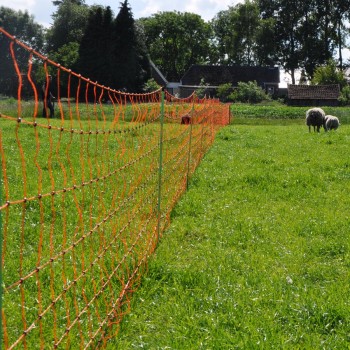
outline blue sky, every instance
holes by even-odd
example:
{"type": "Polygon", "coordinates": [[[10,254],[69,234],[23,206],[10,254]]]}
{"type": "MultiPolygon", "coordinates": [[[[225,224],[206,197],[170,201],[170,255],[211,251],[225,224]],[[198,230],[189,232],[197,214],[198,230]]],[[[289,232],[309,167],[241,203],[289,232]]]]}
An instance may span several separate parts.
{"type": "MultiPolygon", "coordinates": [[[[242,0],[172,0],[168,1],[160,0],[129,0],[129,4],[132,10],[135,19],[149,16],[160,11],[171,11],[190,12],[198,14],[205,20],[208,21],[212,19],[219,11],[226,10],[228,6],[232,6],[244,1],[242,0]]],[[[10,7],[15,10],[27,10],[30,14],[34,15],[35,21],[45,26],[49,26],[52,22],[51,14],[56,11],[56,7],[52,4],[52,0],[0,0],[0,6],[10,7]]],[[[99,4],[105,6],[110,6],[116,15],[119,11],[121,0],[84,0],[87,5],[99,4]]]]}

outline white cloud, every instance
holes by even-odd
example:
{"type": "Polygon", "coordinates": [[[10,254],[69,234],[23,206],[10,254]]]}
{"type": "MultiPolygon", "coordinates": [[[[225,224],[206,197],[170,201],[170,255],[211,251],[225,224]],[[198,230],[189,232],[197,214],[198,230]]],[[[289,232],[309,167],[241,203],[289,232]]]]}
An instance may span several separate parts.
{"type": "Polygon", "coordinates": [[[161,5],[156,1],[146,1],[142,0],[142,6],[138,6],[134,7],[132,6],[134,1],[130,1],[132,9],[132,11],[135,17],[139,18],[143,17],[147,17],[151,14],[157,13],[157,12],[161,11],[161,5]]]}
{"type": "Polygon", "coordinates": [[[174,0],[165,2],[160,0],[147,1],[145,0],[130,0],[129,2],[134,14],[135,18],[144,17],[149,16],[158,12],[171,11],[188,12],[195,13],[201,16],[204,20],[208,21],[212,19],[219,11],[228,9],[229,6],[232,6],[243,1],[244,0],[174,0]]]}
{"type": "Polygon", "coordinates": [[[20,11],[28,10],[29,13],[31,13],[31,9],[35,3],[37,1],[35,0],[28,0],[30,1],[22,0],[12,0],[10,4],[8,0],[0,0],[0,6],[7,7],[17,11],[22,10],[20,11]]]}
{"type": "MultiPolygon", "coordinates": [[[[142,17],[147,17],[160,11],[168,11],[191,12],[200,15],[204,20],[208,21],[212,19],[218,12],[243,1],[244,0],[173,0],[165,2],[164,0],[129,0],[129,5],[131,8],[135,19],[142,17]]],[[[48,26],[52,23],[51,15],[56,11],[56,7],[52,4],[52,0],[10,0],[0,0],[0,6],[10,7],[15,10],[27,10],[29,14],[34,15],[35,20],[43,25],[48,26]]],[[[120,3],[113,0],[85,0],[86,5],[100,4],[104,6],[110,6],[116,15],[119,11],[120,3]]]]}
{"type": "Polygon", "coordinates": [[[191,0],[186,3],[185,7],[185,11],[200,14],[203,19],[208,21],[215,17],[215,16],[218,12],[223,10],[227,10],[229,6],[233,6],[233,5],[238,3],[242,1],[237,1],[228,0],[224,1],[208,0],[205,1],[201,0],[191,0]]]}
{"type": "Polygon", "coordinates": [[[28,10],[29,14],[30,12],[30,11],[34,6],[37,1],[38,0],[11,0],[10,4],[8,0],[0,0],[0,6],[10,7],[11,8],[17,11],[20,10],[25,11],[23,10],[28,10]]]}

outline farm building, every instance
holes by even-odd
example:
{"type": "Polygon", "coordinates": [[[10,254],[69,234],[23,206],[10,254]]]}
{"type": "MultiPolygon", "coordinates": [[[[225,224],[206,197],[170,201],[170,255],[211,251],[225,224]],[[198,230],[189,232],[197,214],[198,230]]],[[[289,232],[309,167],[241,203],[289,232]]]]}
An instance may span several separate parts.
{"type": "Polygon", "coordinates": [[[339,102],[338,99],[340,95],[340,87],[338,84],[322,85],[297,85],[289,84],[287,90],[288,88],[288,104],[294,106],[337,106],[339,102]]]}
{"type": "Polygon", "coordinates": [[[155,80],[157,84],[163,87],[166,87],[167,91],[171,94],[180,96],[180,90],[179,85],[180,87],[180,82],[169,82],[158,68],[154,63],[153,61],[150,61],[151,73],[151,77],[155,80]]]}
{"type": "Polygon", "coordinates": [[[182,78],[180,84],[183,90],[182,95],[188,95],[189,91],[193,90],[194,87],[198,87],[203,80],[214,93],[215,89],[220,85],[227,83],[231,83],[233,87],[237,87],[239,82],[243,82],[256,81],[258,85],[268,93],[274,95],[278,93],[278,88],[280,80],[279,67],[247,66],[233,65],[225,66],[203,65],[192,65],[182,78]]]}
{"type": "Polygon", "coordinates": [[[233,87],[237,86],[239,82],[243,82],[256,81],[258,85],[271,95],[277,95],[280,78],[279,67],[245,66],[236,65],[226,66],[202,65],[192,65],[184,75],[179,82],[168,82],[164,76],[155,65],[151,61],[151,68],[152,76],[159,85],[165,86],[169,93],[182,97],[186,97],[192,94],[193,91],[204,87],[200,85],[203,81],[206,86],[206,93],[213,97],[218,86],[227,83],[231,83],[233,87]]]}
{"type": "Polygon", "coordinates": [[[164,75],[162,73],[154,63],[151,59],[150,61],[151,77],[155,80],[157,84],[164,87],[165,86],[169,83],[168,82],[164,75]]]}

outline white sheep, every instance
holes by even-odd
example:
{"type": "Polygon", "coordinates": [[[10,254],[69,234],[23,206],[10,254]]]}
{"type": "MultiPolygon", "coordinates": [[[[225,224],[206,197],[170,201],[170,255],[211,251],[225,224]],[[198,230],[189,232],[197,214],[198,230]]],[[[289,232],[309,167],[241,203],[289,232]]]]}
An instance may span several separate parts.
{"type": "Polygon", "coordinates": [[[332,129],[336,130],[339,127],[340,123],[338,118],[334,116],[330,115],[326,115],[324,119],[324,127],[325,131],[332,130],[332,129]]]}
{"type": "Polygon", "coordinates": [[[310,108],[306,113],[306,124],[309,128],[309,132],[311,132],[311,126],[313,126],[315,131],[319,132],[320,131],[320,127],[326,125],[324,124],[325,112],[320,108],[310,108]]]}

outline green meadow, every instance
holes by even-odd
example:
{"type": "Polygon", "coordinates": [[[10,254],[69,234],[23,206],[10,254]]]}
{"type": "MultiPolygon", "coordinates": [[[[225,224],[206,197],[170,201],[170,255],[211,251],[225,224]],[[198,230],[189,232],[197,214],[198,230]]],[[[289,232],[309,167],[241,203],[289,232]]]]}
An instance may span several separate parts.
{"type": "MultiPolygon", "coordinates": [[[[109,337],[113,337],[118,326],[119,318],[126,310],[129,298],[143,272],[144,262],[153,251],[157,240],[157,231],[162,232],[175,201],[185,189],[187,175],[191,174],[207,148],[211,145],[213,128],[207,125],[180,125],[179,120],[168,118],[163,128],[162,204],[158,205],[160,145],[159,105],[127,105],[118,112],[118,120],[114,119],[113,106],[77,106],[79,111],[65,111],[65,118],[48,120],[43,118],[32,119],[33,103],[22,103],[22,118],[16,118],[16,101],[7,100],[0,103],[2,182],[2,209],[2,266],[3,346],[33,349],[42,348],[80,348],[92,346],[99,348],[107,331],[109,337]],[[137,122],[142,115],[149,117],[143,123],[137,122]],[[104,115],[94,109],[104,109],[104,115]]],[[[170,112],[176,110],[169,106],[170,112]]]]}
{"type": "Polygon", "coordinates": [[[350,349],[350,194],[350,126],[345,118],[341,119],[342,125],[336,132],[309,133],[304,121],[305,109],[299,109],[304,113],[294,118],[272,118],[265,115],[245,117],[238,113],[239,106],[233,106],[233,115],[239,116],[219,132],[213,145],[191,179],[188,191],[180,200],[171,215],[171,224],[164,234],[153,257],[149,261],[148,270],[133,298],[130,313],[124,317],[118,337],[110,342],[108,349],[314,349],[350,349]]]}
{"type": "MultiPolygon", "coordinates": [[[[155,254],[149,258],[147,269],[131,299],[131,308],[121,322],[118,334],[106,343],[109,349],[350,349],[350,245],[349,241],[350,129],[349,108],[325,109],[327,114],[338,115],[342,124],[336,132],[309,133],[304,121],[305,107],[232,105],[232,123],[220,130],[215,141],[190,179],[188,189],[172,211],[170,225],[161,237],[155,254]]],[[[144,232],[152,232],[156,218],[153,214],[157,204],[158,156],[156,149],[160,125],[131,123],[131,109],[118,113],[118,123],[98,117],[94,122],[94,109],[81,109],[81,121],[55,119],[51,121],[52,129],[1,120],[3,146],[6,157],[7,187],[10,199],[30,198],[57,189],[68,189],[40,199],[9,207],[9,216],[3,215],[5,245],[4,285],[8,286],[33,269],[39,256],[45,267],[21,285],[4,292],[3,299],[10,345],[33,322],[38,325],[26,336],[27,348],[50,348],[80,312],[83,317],[59,346],[74,349],[83,346],[108,312],[121,289],[118,279],[109,284],[110,300],[101,299],[84,315],[84,308],[104,283],[102,272],[122,260],[128,245],[134,245],[144,232]],[[103,131],[89,135],[67,132],[71,129],[103,131]],[[143,227],[137,217],[149,217],[143,227]],[[50,311],[38,318],[39,312],[51,307],[50,311]],[[54,308],[49,304],[56,297],[54,308]],[[46,262],[53,256],[53,264],[46,262]]],[[[183,181],[178,168],[183,157],[187,159],[188,151],[183,151],[185,134],[175,144],[173,139],[182,126],[166,124],[166,154],[176,160],[165,163],[163,181],[166,186],[164,205],[173,199],[172,191],[177,193],[183,181]]],[[[0,109],[4,115],[9,114],[16,104],[4,102],[0,109]]],[[[134,257],[127,263],[134,264],[144,247],[140,241],[134,257]]],[[[113,106],[103,106],[107,115],[113,115],[113,106]]],[[[187,160],[181,165],[186,172],[187,160]]],[[[22,104],[31,111],[34,106],[22,104]]],[[[38,123],[48,123],[40,117],[38,123]]]]}

